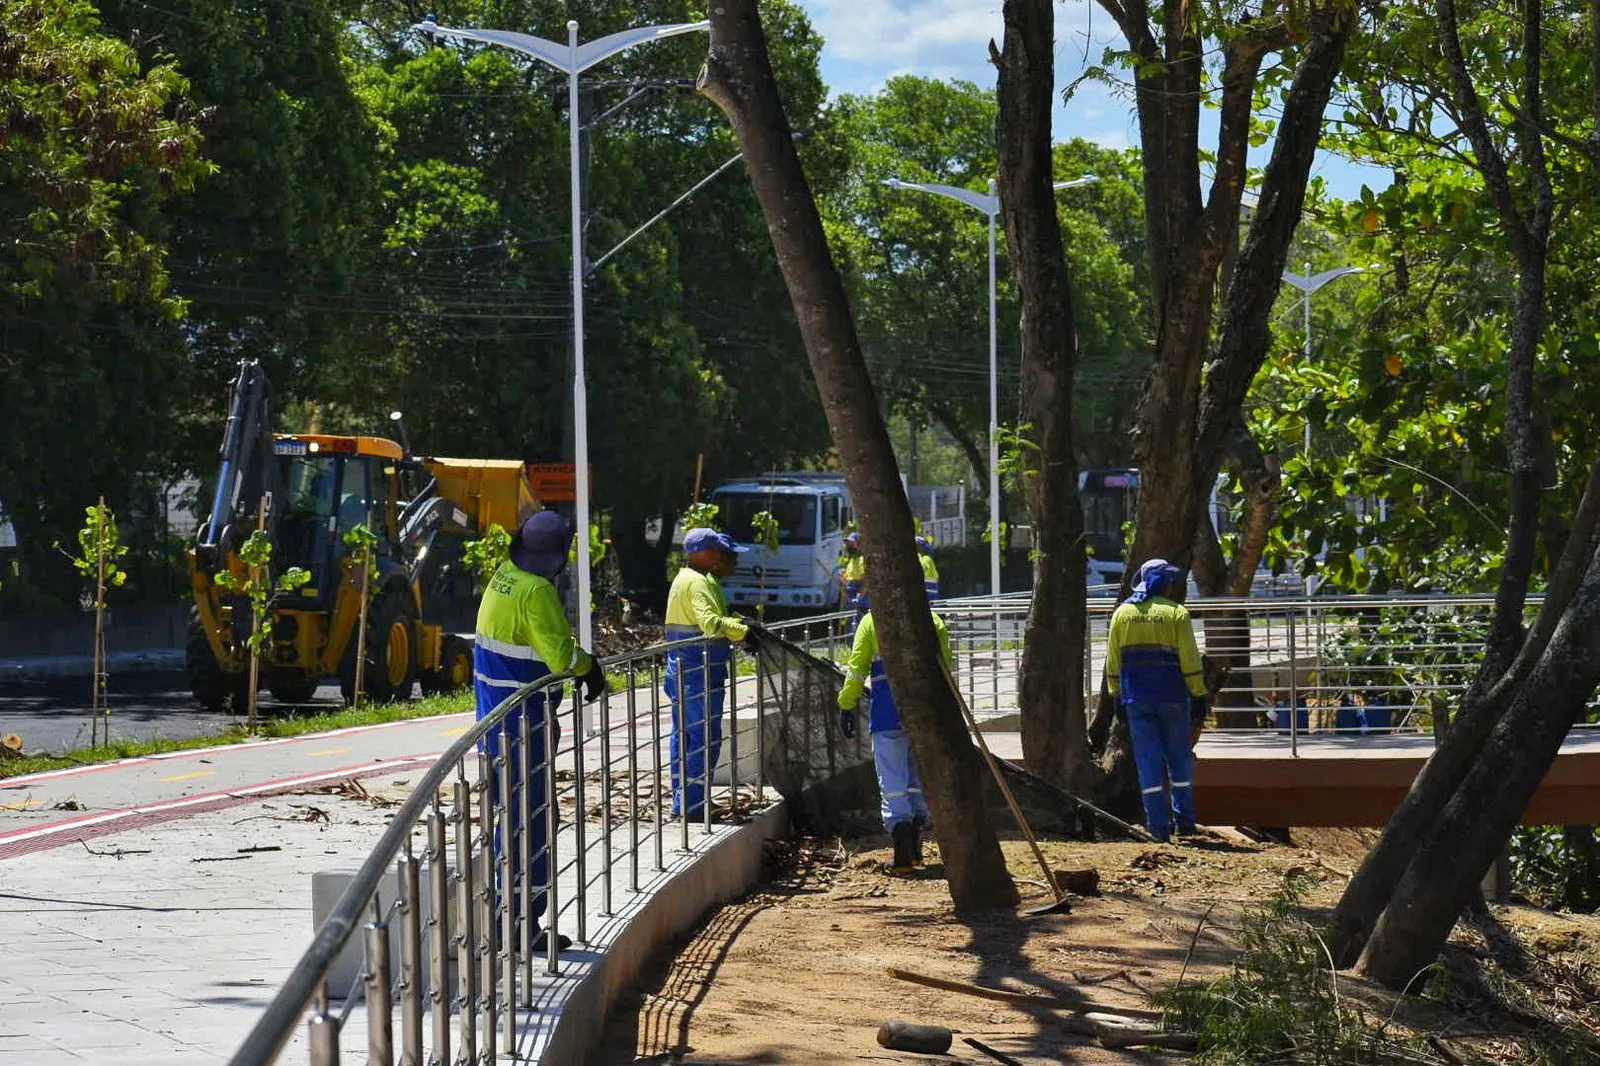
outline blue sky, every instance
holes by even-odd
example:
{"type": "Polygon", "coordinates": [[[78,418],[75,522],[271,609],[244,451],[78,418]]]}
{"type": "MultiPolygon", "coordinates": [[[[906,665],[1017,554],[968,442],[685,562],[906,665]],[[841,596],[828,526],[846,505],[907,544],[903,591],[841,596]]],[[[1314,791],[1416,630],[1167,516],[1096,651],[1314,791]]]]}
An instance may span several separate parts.
{"type": "MultiPolygon", "coordinates": [[[[823,76],[834,93],[870,93],[892,76],[903,74],[967,80],[992,89],[995,69],[988,62],[987,43],[1001,34],[1000,0],[799,0],[825,41],[822,59],[823,76]]],[[[1085,82],[1067,105],[1057,104],[1054,125],[1056,138],[1082,137],[1113,148],[1138,144],[1138,130],[1130,102],[1119,98],[1110,86],[1085,82]]],[[[1088,66],[1098,64],[1105,46],[1119,40],[1110,16],[1088,0],[1067,0],[1056,5],[1057,89],[1065,86],[1088,66]]],[[[1334,196],[1355,198],[1364,180],[1376,189],[1389,184],[1385,172],[1356,167],[1323,152],[1312,172],[1325,178],[1334,196]]],[[[1252,164],[1264,164],[1268,147],[1252,152],[1252,164]]],[[[1214,144],[1215,124],[1206,132],[1214,144]]]]}

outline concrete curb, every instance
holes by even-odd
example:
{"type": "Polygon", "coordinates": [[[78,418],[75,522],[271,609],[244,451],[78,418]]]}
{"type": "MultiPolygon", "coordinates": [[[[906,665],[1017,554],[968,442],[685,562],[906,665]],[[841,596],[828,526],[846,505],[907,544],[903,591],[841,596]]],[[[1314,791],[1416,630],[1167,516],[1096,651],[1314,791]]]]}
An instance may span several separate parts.
{"type": "MultiPolygon", "coordinates": [[[[0,659],[0,682],[64,678],[90,678],[93,673],[93,656],[48,656],[0,659]]],[[[111,674],[132,674],[181,671],[185,669],[185,652],[180,647],[126,652],[115,652],[107,655],[107,671],[111,674]]]]}
{"type": "Polygon", "coordinates": [[[526,1062],[565,1066],[582,1062],[599,1044],[614,1006],[636,983],[647,962],[676,936],[694,926],[712,908],[743,895],[762,878],[764,845],[769,840],[789,837],[789,819],[786,805],[781,800],[743,826],[709,842],[653,892],[643,893],[595,931],[586,949],[563,953],[564,974],[536,982],[535,1013],[524,1016],[518,1039],[518,1059],[526,1062]]]}

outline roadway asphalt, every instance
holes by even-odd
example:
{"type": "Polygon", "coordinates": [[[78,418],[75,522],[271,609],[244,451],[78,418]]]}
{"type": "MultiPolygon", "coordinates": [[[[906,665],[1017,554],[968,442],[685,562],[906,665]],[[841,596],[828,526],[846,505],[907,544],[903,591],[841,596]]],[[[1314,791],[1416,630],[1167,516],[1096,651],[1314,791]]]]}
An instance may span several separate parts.
{"type": "MultiPolygon", "coordinates": [[[[158,737],[178,739],[220,734],[232,720],[229,715],[204,712],[193,701],[184,672],[113,673],[108,681],[112,736],[121,739],[144,740],[158,737]]],[[[23,737],[26,752],[67,752],[89,746],[90,679],[76,677],[23,680],[8,679],[0,683],[0,735],[15,733],[23,737]]],[[[343,705],[336,682],[319,687],[315,700],[318,710],[334,710],[343,705]]],[[[260,706],[269,712],[278,705],[263,691],[260,706]]]]}

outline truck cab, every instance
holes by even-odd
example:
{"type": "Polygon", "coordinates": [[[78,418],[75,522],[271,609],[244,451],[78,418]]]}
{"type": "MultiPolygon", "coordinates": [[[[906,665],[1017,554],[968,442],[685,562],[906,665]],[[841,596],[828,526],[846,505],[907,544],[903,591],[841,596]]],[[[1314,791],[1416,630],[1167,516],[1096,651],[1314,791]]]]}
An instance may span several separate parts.
{"type": "Polygon", "coordinates": [[[848,495],[841,475],[774,475],[727,483],[717,488],[712,495],[722,528],[738,542],[752,548],[740,556],[736,572],[722,584],[729,606],[752,608],[758,605],[816,611],[839,606],[840,598],[838,563],[851,514],[848,495]],[[775,552],[760,543],[753,525],[753,517],[764,510],[772,514],[778,521],[778,546],[775,552]]]}

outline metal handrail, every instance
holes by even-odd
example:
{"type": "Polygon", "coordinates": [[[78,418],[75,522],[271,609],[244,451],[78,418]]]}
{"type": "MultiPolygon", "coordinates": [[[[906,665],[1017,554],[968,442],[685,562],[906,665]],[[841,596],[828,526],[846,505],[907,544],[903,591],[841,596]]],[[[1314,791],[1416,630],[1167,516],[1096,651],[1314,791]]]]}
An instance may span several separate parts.
{"type": "MultiPolygon", "coordinates": [[[[326,976],[356,928],[387,872],[447,777],[489,731],[502,723],[511,710],[536,694],[573,679],[570,673],[549,674],[521,687],[463,733],[425,773],[358,870],[284,984],[232,1058],[230,1066],[270,1066],[287,1043],[304,1011],[321,993],[326,976]]],[[[546,708],[546,728],[552,726],[553,710],[546,708]]]]}

